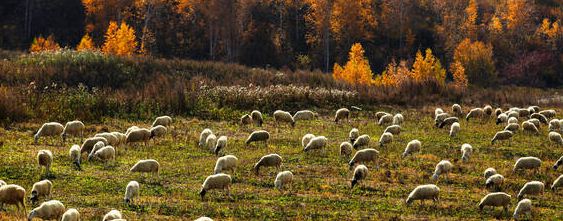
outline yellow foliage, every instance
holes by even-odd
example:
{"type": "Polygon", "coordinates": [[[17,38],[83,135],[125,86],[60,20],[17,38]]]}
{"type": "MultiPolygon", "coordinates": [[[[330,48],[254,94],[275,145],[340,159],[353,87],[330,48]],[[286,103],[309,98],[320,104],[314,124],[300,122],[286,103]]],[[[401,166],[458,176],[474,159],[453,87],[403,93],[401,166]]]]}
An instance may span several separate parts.
{"type": "Polygon", "coordinates": [[[415,61],[413,65],[412,73],[412,77],[416,83],[423,83],[431,81],[435,81],[440,85],[444,85],[445,81],[446,71],[442,67],[440,62],[432,53],[431,49],[426,49],[424,57],[420,51],[417,52],[415,61]]]}
{"type": "Polygon", "coordinates": [[[349,59],[344,68],[337,64],[335,64],[333,72],[333,76],[335,79],[345,81],[349,83],[356,84],[372,84],[373,82],[372,78],[373,74],[370,67],[369,62],[364,55],[364,51],[363,47],[358,43],[353,44],[349,53],[349,59]]]}
{"type": "Polygon", "coordinates": [[[53,35],[49,35],[46,39],[41,36],[39,37],[34,38],[32,45],[30,47],[30,52],[50,51],[55,51],[60,49],[60,48],[59,44],[55,42],[53,35]]]}
{"type": "Polygon", "coordinates": [[[93,41],[91,37],[87,34],[85,34],[82,38],[80,42],[77,47],[78,52],[79,51],[90,50],[94,50],[96,49],[93,41]]]}
{"type": "Polygon", "coordinates": [[[407,65],[406,61],[401,61],[398,66],[395,61],[392,61],[386,68],[384,72],[380,76],[376,77],[375,82],[376,86],[397,87],[411,79],[411,73],[407,65]]]}
{"type": "Polygon", "coordinates": [[[489,84],[491,79],[494,75],[495,70],[493,58],[493,51],[491,45],[486,45],[482,42],[478,41],[473,42],[466,38],[457,46],[454,52],[454,62],[459,62],[463,67],[469,79],[473,83],[477,83],[483,85],[489,84]]]}
{"type": "Polygon", "coordinates": [[[478,13],[478,9],[477,4],[475,0],[469,0],[469,4],[465,10],[466,15],[466,19],[463,24],[462,27],[468,37],[472,39],[476,39],[476,34],[477,28],[476,24],[478,13]]]}
{"type": "Polygon", "coordinates": [[[556,21],[552,23],[550,23],[549,19],[545,18],[542,23],[538,28],[536,32],[536,33],[544,36],[549,40],[557,39],[562,33],[563,31],[560,27],[558,21],[556,21]]]}
{"type": "Polygon", "coordinates": [[[468,84],[468,80],[465,74],[465,70],[461,63],[459,62],[455,62],[451,64],[450,69],[451,74],[452,72],[453,78],[453,82],[455,87],[461,90],[465,90],[467,88],[468,84]]]}
{"type": "Polygon", "coordinates": [[[117,23],[112,21],[109,26],[105,36],[105,41],[102,50],[105,53],[120,55],[131,55],[135,53],[137,47],[137,43],[135,35],[134,30],[130,27],[124,22],[122,22],[118,29],[117,23]]]}
{"type": "Polygon", "coordinates": [[[498,34],[502,33],[503,29],[503,26],[500,20],[497,16],[493,16],[489,24],[489,30],[493,33],[498,34]]]}

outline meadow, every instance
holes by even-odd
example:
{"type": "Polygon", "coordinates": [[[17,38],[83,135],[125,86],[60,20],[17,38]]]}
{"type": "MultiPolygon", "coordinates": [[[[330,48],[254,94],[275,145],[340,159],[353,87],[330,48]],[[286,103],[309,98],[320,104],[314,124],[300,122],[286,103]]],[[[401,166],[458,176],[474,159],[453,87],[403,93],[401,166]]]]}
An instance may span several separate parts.
{"type": "MultiPolygon", "coordinates": [[[[245,138],[257,127],[239,125],[237,118],[222,120],[204,120],[196,118],[176,117],[168,135],[163,139],[151,141],[148,147],[140,145],[122,145],[117,147],[118,158],[107,167],[98,162],[83,162],[83,171],[76,171],[67,154],[71,145],[80,143],[78,139],[72,139],[61,145],[61,138],[40,139],[38,146],[33,144],[33,134],[43,122],[32,120],[12,124],[8,129],[0,129],[0,179],[24,187],[29,193],[33,183],[45,178],[37,166],[36,155],[40,149],[50,149],[54,155],[51,180],[55,186],[51,198],[59,200],[68,208],[78,208],[84,220],[98,220],[112,208],[120,210],[127,220],[192,220],[204,215],[217,220],[475,220],[509,219],[517,203],[516,196],[523,184],[532,180],[543,181],[547,188],[562,172],[552,170],[551,166],[563,154],[562,147],[549,144],[547,126],[542,125],[540,136],[517,133],[509,147],[507,142],[491,145],[490,141],[496,132],[503,129],[504,125],[496,125],[493,117],[484,121],[461,121],[461,132],[457,138],[449,138],[447,129],[434,128],[433,106],[414,109],[391,107],[380,107],[353,113],[351,123],[337,124],[333,122],[333,110],[319,110],[320,118],[312,121],[299,121],[294,129],[287,125],[276,126],[269,112],[265,112],[265,123],[262,128],[270,132],[271,136],[267,146],[261,143],[244,145],[245,138]],[[231,197],[220,191],[211,191],[201,200],[198,193],[205,178],[212,173],[217,157],[209,151],[197,146],[198,134],[205,128],[211,128],[216,135],[227,135],[229,140],[225,153],[238,156],[239,166],[232,176],[231,197]],[[354,189],[349,188],[352,173],[347,164],[349,159],[339,155],[339,143],[348,140],[348,132],[355,126],[363,133],[372,137],[370,147],[380,150],[379,169],[368,163],[369,177],[354,189]],[[506,178],[503,190],[512,196],[512,206],[508,215],[498,208],[479,211],[478,201],[489,192],[485,187],[483,173],[487,167],[493,167],[506,178]],[[441,176],[437,184],[441,189],[439,202],[415,203],[408,207],[404,200],[417,185],[433,183],[430,178],[436,164],[443,159],[449,160],[455,165],[447,180],[441,176]],[[295,176],[291,189],[282,192],[274,188],[273,182],[278,171],[274,169],[263,169],[258,177],[250,170],[261,156],[276,152],[283,157],[282,170],[291,170],[295,176]],[[404,130],[389,146],[379,147],[377,141],[385,128],[376,124],[373,114],[381,110],[394,113],[401,112],[405,117],[404,130]],[[138,159],[155,159],[162,165],[159,178],[130,173],[129,169],[138,159]],[[512,173],[512,168],[516,158],[535,155],[544,161],[539,173],[525,172],[512,173]],[[307,133],[326,136],[329,141],[327,147],[321,150],[304,153],[300,138],[307,133]],[[124,188],[131,179],[141,183],[140,199],[136,205],[128,206],[123,201],[124,188]],[[421,152],[401,160],[400,156],[408,142],[416,138],[422,142],[421,152]],[[468,163],[461,163],[460,147],[464,142],[473,145],[474,153],[468,163]]],[[[562,191],[554,192],[546,188],[544,195],[528,197],[533,201],[533,220],[563,220],[562,191]]],[[[103,118],[97,122],[86,122],[86,137],[101,131],[124,131],[132,125],[150,127],[151,120],[136,121],[114,118],[103,118]]],[[[15,207],[11,206],[0,212],[0,220],[23,220],[23,215],[18,216],[15,207]]],[[[557,118],[563,118],[563,109],[555,107],[557,118]]],[[[28,200],[26,214],[33,207],[28,200]]],[[[443,109],[449,112],[450,108],[444,105],[443,109]]],[[[466,113],[469,107],[463,107],[466,113]]]]}

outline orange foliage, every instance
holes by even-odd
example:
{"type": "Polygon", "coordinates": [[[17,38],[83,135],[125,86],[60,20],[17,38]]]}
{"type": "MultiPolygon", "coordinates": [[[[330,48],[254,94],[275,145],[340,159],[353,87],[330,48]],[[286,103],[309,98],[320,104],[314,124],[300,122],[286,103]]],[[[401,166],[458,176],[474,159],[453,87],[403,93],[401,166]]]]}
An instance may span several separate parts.
{"type": "Polygon", "coordinates": [[[394,59],[386,68],[384,72],[380,76],[376,77],[375,82],[376,86],[397,87],[401,85],[405,83],[411,79],[411,73],[407,65],[406,61],[401,61],[398,66],[394,59]]]}
{"type": "Polygon", "coordinates": [[[462,27],[468,37],[472,39],[476,39],[477,26],[476,24],[478,13],[478,9],[477,4],[475,0],[469,0],[469,4],[465,10],[466,15],[466,19],[463,24],[462,27]]]}
{"type": "Polygon", "coordinates": [[[349,53],[349,59],[344,68],[337,64],[335,64],[333,72],[333,76],[335,79],[345,81],[352,84],[372,84],[373,82],[372,78],[373,74],[370,67],[369,62],[364,55],[364,51],[363,47],[358,43],[353,44],[349,53]]]}
{"type": "Polygon", "coordinates": [[[465,70],[461,63],[459,62],[455,62],[451,64],[450,69],[451,74],[452,72],[453,78],[453,83],[456,88],[461,90],[465,90],[467,87],[469,83],[467,78],[465,74],[465,70]]]}
{"type": "Polygon", "coordinates": [[[492,45],[486,45],[482,42],[478,41],[473,42],[466,38],[457,46],[454,52],[454,61],[460,63],[464,68],[467,75],[472,83],[476,83],[481,85],[485,85],[489,84],[491,79],[495,74],[495,68],[493,58],[492,45]]]}
{"type": "Polygon", "coordinates": [[[55,51],[60,49],[61,48],[58,43],[55,42],[54,37],[53,35],[49,35],[46,39],[41,36],[40,37],[34,38],[32,45],[30,47],[30,52],[50,51],[55,51]]]}
{"type": "Polygon", "coordinates": [[[137,47],[137,43],[135,35],[134,30],[130,27],[123,21],[118,29],[117,23],[112,21],[108,28],[105,37],[105,41],[102,50],[105,53],[120,55],[131,55],[135,53],[137,47]]]}
{"type": "Polygon", "coordinates": [[[412,74],[413,79],[417,83],[422,83],[430,81],[434,81],[441,85],[445,85],[445,81],[446,71],[442,67],[439,59],[435,58],[432,53],[431,49],[426,49],[424,57],[420,51],[417,52],[415,61],[413,65],[412,74]]]}
{"type": "Polygon", "coordinates": [[[79,51],[88,50],[94,50],[96,49],[93,41],[91,37],[87,34],[85,34],[82,38],[80,42],[77,47],[78,52],[79,51]]]}

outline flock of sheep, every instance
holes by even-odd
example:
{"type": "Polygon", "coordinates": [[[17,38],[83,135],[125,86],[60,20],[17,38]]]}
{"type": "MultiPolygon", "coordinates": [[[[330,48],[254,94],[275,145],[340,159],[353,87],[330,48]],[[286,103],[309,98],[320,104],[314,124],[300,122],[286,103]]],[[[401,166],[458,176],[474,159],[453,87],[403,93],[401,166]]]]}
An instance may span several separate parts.
{"type": "MultiPolygon", "coordinates": [[[[118,146],[136,143],[144,143],[146,147],[150,139],[165,136],[174,121],[168,116],[160,116],[154,121],[150,129],[132,126],[125,133],[117,132],[106,132],[97,134],[83,141],[85,126],[81,121],[70,121],[64,127],[61,123],[52,122],[43,124],[34,136],[34,142],[38,144],[40,137],[53,136],[61,136],[63,143],[70,135],[81,139],[82,145],[72,145],[69,151],[69,157],[77,170],[81,170],[83,154],[87,153],[87,161],[100,161],[106,164],[115,160],[118,146]]],[[[466,121],[479,120],[484,123],[492,117],[496,115],[496,124],[506,124],[504,130],[497,132],[491,140],[491,145],[498,141],[508,141],[510,146],[512,137],[519,132],[539,135],[541,124],[548,125],[548,140],[559,147],[563,146],[563,120],[553,119],[557,113],[553,110],[541,110],[536,106],[525,108],[512,108],[507,111],[497,108],[494,112],[492,107],[488,105],[483,108],[472,108],[465,116],[466,121]],[[519,120],[524,120],[520,127],[519,120]]],[[[212,174],[204,180],[199,193],[202,201],[208,191],[216,189],[223,190],[230,196],[229,190],[232,183],[232,176],[223,172],[229,172],[233,175],[240,159],[233,155],[224,155],[228,141],[228,136],[216,136],[211,129],[207,128],[200,133],[198,144],[200,148],[207,149],[218,157],[212,174]]],[[[367,177],[370,169],[366,166],[370,162],[379,169],[378,160],[383,153],[371,147],[373,142],[368,134],[361,134],[358,129],[354,128],[349,131],[349,140],[340,143],[340,154],[351,159],[348,164],[353,173],[351,183],[351,189],[367,177]]],[[[67,209],[60,201],[50,200],[44,202],[29,212],[28,219],[39,218],[46,220],[53,219],[67,221],[80,220],[80,213],[75,209],[67,209]]],[[[386,126],[377,143],[381,147],[393,142],[403,131],[401,126],[405,120],[402,114],[391,114],[384,112],[376,112],[375,116],[378,125],[386,126]]],[[[517,196],[518,202],[513,214],[514,220],[532,212],[532,202],[525,196],[544,194],[544,183],[540,181],[531,181],[524,184],[517,196]]],[[[458,118],[464,115],[460,105],[454,103],[450,114],[437,107],[434,113],[435,126],[439,128],[450,127],[449,136],[456,137],[461,129],[458,118]]],[[[25,204],[26,190],[20,186],[6,183],[0,179],[0,205],[7,204],[15,205],[25,212],[25,204]]],[[[407,206],[416,201],[432,200],[439,201],[441,189],[435,184],[424,184],[416,187],[405,199],[407,206]]],[[[296,121],[316,119],[317,113],[308,110],[298,111],[293,116],[288,112],[277,110],[273,115],[276,125],[287,124],[294,128],[296,121]]],[[[504,192],[492,192],[482,198],[478,206],[481,210],[486,206],[503,207],[506,212],[511,204],[511,195],[504,192]]],[[[301,142],[304,152],[312,151],[326,148],[328,140],[325,136],[318,136],[308,133],[302,137],[301,142]]],[[[260,168],[273,167],[280,171],[283,159],[279,154],[273,153],[262,156],[254,165],[253,171],[257,176],[260,172],[260,168]]],[[[33,205],[41,198],[49,198],[53,184],[50,180],[43,180],[34,184],[29,196],[33,205]]],[[[159,176],[160,164],[154,159],[140,160],[130,168],[130,172],[149,173],[159,176]]],[[[505,178],[493,168],[489,168],[484,171],[485,188],[500,190],[505,178]]],[[[524,170],[538,170],[543,162],[537,157],[520,157],[514,164],[513,171],[524,170]]],[[[294,177],[293,172],[285,170],[278,173],[273,185],[281,191],[291,187],[294,177]]],[[[125,188],[124,202],[131,205],[139,195],[141,185],[136,181],[130,181],[125,188]]],[[[449,160],[442,160],[436,166],[431,179],[437,182],[440,176],[447,176],[454,166],[449,160]]],[[[38,165],[45,168],[45,174],[50,174],[50,167],[53,162],[53,154],[48,150],[40,150],[37,154],[38,165]]],[[[251,133],[245,141],[246,146],[259,141],[267,145],[271,135],[266,130],[256,130],[251,133]]],[[[260,128],[264,121],[261,113],[255,110],[241,117],[239,122],[243,125],[254,124],[260,128]]],[[[411,157],[423,148],[420,140],[411,140],[400,157],[404,158],[411,157]]],[[[350,120],[350,109],[342,108],[336,111],[334,122],[339,123],[350,120]]],[[[471,160],[473,149],[470,144],[463,144],[460,149],[462,162],[467,162],[471,160]]],[[[124,220],[120,211],[111,209],[102,220],[124,220]]],[[[563,185],[563,174],[551,184],[551,189],[555,191],[563,185]]],[[[563,156],[552,167],[556,171],[563,162],[563,156]]],[[[205,216],[197,220],[211,220],[205,216]]]]}

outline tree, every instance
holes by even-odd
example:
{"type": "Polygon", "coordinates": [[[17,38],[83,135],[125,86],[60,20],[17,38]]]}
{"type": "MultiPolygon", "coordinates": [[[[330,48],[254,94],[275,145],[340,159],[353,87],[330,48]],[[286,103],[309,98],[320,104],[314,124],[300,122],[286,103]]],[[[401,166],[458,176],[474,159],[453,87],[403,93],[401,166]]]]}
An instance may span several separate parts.
{"type": "Polygon", "coordinates": [[[118,29],[117,23],[112,21],[108,27],[105,37],[105,41],[102,50],[105,53],[119,55],[131,55],[135,53],[137,47],[137,43],[135,35],[134,30],[130,27],[124,22],[122,22],[118,29]]]}
{"type": "Polygon", "coordinates": [[[450,69],[451,74],[452,72],[453,77],[453,81],[454,87],[458,89],[459,90],[464,91],[467,87],[469,83],[467,78],[465,74],[465,70],[461,63],[459,62],[455,62],[451,64],[450,69]]]}
{"type": "Polygon", "coordinates": [[[478,7],[476,1],[477,0],[470,0],[468,5],[465,9],[466,18],[463,24],[462,25],[462,30],[465,31],[466,37],[472,39],[476,39],[477,37],[477,30],[478,26],[477,25],[478,7]]]}
{"type": "Polygon", "coordinates": [[[78,45],[76,49],[79,51],[90,50],[94,50],[96,49],[94,43],[92,39],[89,35],[90,34],[85,34],[82,38],[78,45]]]}
{"type": "Polygon", "coordinates": [[[49,35],[46,39],[41,36],[34,38],[32,45],[30,47],[30,52],[50,51],[53,51],[60,50],[60,48],[59,44],[55,42],[54,37],[53,35],[49,35]]]}
{"type": "Polygon", "coordinates": [[[341,67],[339,64],[335,63],[333,72],[333,76],[335,79],[345,81],[352,84],[362,84],[367,85],[373,83],[372,76],[373,78],[373,74],[370,67],[369,62],[364,55],[364,50],[361,44],[356,43],[352,45],[349,54],[349,59],[345,66],[341,67]]]}
{"type": "Polygon", "coordinates": [[[330,56],[330,20],[332,12],[333,0],[307,0],[310,7],[308,14],[306,14],[305,19],[309,23],[311,27],[306,35],[307,43],[317,49],[317,51],[323,51],[321,52],[323,59],[323,64],[327,72],[329,68],[330,56]]]}
{"type": "Polygon", "coordinates": [[[428,48],[425,52],[424,57],[421,52],[422,51],[418,51],[416,55],[415,61],[413,65],[412,73],[412,77],[416,83],[420,84],[432,82],[436,82],[437,84],[442,86],[445,84],[445,80],[446,72],[444,68],[442,68],[440,61],[432,54],[432,50],[428,48]]]}
{"type": "Polygon", "coordinates": [[[493,58],[492,45],[486,45],[482,42],[478,41],[473,42],[466,38],[459,44],[455,50],[454,57],[454,62],[459,62],[464,68],[468,78],[470,82],[480,85],[485,86],[489,85],[495,76],[495,68],[493,58]]]}
{"type": "Polygon", "coordinates": [[[373,5],[371,0],[357,0],[353,1],[345,0],[335,0],[330,21],[331,30],[337,43],[337,49],[342,48],[348,49],[354,42],[364,41],[368,41],[373,39],[377,22],[375,16],[375,6],[373,5]]]}
{"type": "Polygon", "coordinates": [[[552,48],[556,49],[557,47],[557,39],[562,35],[563,31],[560,27],[558,21],[552,23],[546,18],[542,20],[542,24],[537,28],[536,33],[540,38],[545,40],[552,48]]]}
{"type": "Polygon", "coordinates": [[[375,85],[379,86],[394,87],[398,87],[407,82],[411,80],[411,72],[407,66],[407,62],[403,60],[398,64],[393,60],[388,64],[385,70],[382,74],[376,77],[375,81],[375,85]]]}

